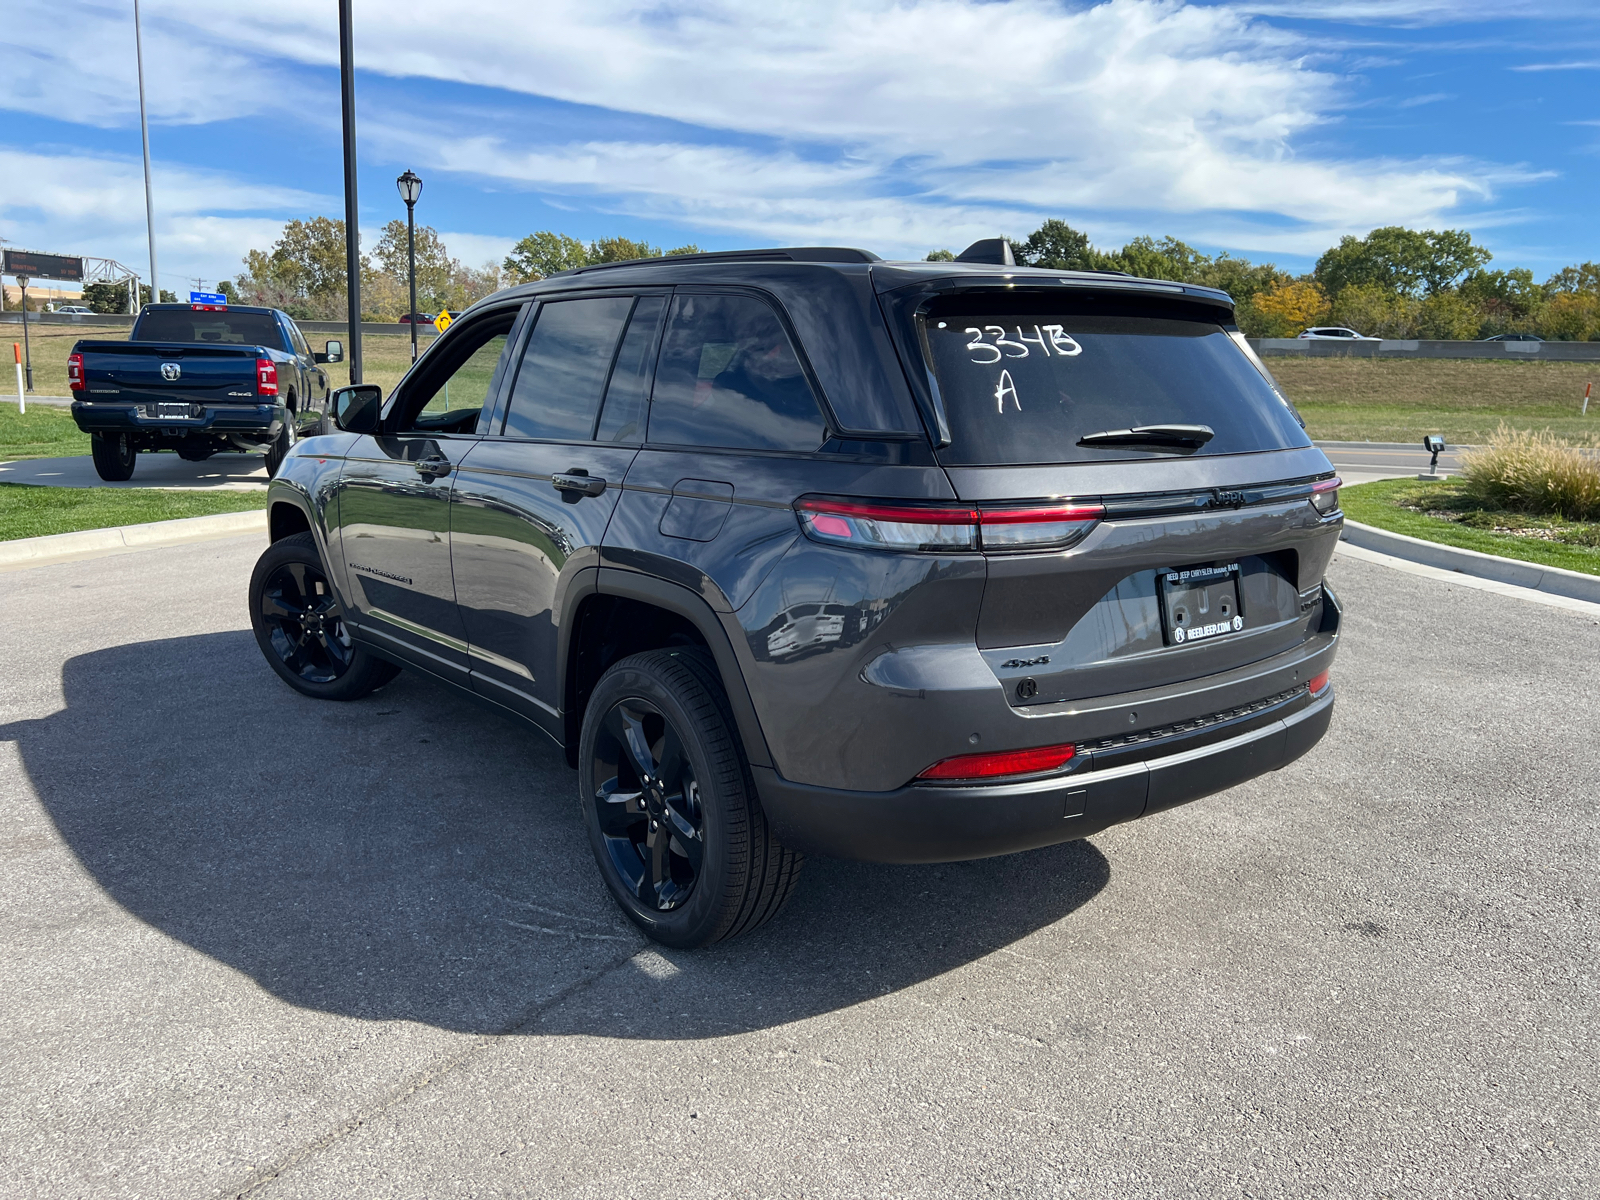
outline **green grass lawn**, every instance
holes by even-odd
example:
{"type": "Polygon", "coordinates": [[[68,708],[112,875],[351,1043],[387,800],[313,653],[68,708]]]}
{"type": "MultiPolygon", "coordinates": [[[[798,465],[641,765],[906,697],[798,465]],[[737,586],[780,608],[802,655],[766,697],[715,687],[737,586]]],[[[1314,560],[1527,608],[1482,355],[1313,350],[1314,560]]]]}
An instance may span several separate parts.
{"type": "Polygon", "coordinates": [[[1431,482],[1397,478],[1343,488],[1340,503],[1349,519],[1396,533],[1502,557],[1600,575],[1600,523],[1578,523],[1485,509],[1465,493],[1465,488],[1456,481],[1431,482]],[[1525,531],[1519,534],[1495,529],[1525,531]]]}
{"type": "Polygon", "coordinates": [[[0,483],[0,541],[68,532],[265,508],[266,493],[258,491],[188,491],[157,489],[59,488],[0,483]]]}
{"type": "Polygon", "coordinates": [[[89,436],[79,431],[67,409],[37,404],[29,406],[25,414],[19,413],[16,404],[0,401],[0,461],[83,455],[90,454],[89,436]]]}
{"type": "Polygon", "coordinates": [[[1483,445],[1502,421],[1512,428],[1534,431],[1545,429],[1580,443],[1600,440],[1600,398],[1591,403],[1588,416],[1579,415],[1585,383],[1600,382],[1600,364],[1485,360],[1389,360],[1346,358],[1270,358],[1265,363],[1302,414],[1313,439],[1418,443],[1424,435],[1438,433],[1453,445],[1483,445]]]}
{"type": "MultiPolygon", "coordinates": [[[[74,344],[80,340],[122,341],[127,339],[129,327],[107,326],[30,326],[29,336],[36,394],[64,397],[69,394],[66,376],[66,362],[74,344]]],[[[410,336],[365,334],[363,338],[363,381],[382,385],[386,395],[410,366],[410,336]]],[[[327,365],[327,371],[332,387],[342,386],[349,382],[348,362],[327,365]]],[[[307,339],[313,349],[320,351],[329,337],[344,341],[348,347],[348,338],[342,334],[308,334],[307,339]]],[[[419,349],[425,350],[435,338],[431,327],[425,326],[419,333],[419,349]]],[[[4,326],[11,341],[21,342],[21,326],[4,326]]],[[[4,405],[5,388],[14,387],[12,374],[0,382],[0,405],[4,405]]],[[[15,412],[15,394],[12,390],[10,408],[15,412]]],[[[6,371],[11,370],[8,346],[6,371]]]]}

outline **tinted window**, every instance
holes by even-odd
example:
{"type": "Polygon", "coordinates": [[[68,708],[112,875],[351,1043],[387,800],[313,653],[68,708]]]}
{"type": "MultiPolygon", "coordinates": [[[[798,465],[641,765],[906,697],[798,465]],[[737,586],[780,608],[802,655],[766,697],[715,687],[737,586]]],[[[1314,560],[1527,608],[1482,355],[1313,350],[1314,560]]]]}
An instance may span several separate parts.
{"type": "Polygon", "coordinates": [[[925,328],[952,435],[952,444],[939,452],[942,462],[968,465],[1055,463],[1158,457],[1164,452],[1146,447],[1079,446],[1077,440],[1091,433],[1159,424],[1207,425],[1215,434],[1197,453],[1221,455],[1310,445],[1286,403],[1219,325],[1174,318],[1031,313],[1024,315],[938,316],[927,319],[925,328]]]}
{"type": "Polygon", "coordinates": [[[233,311],[153,310],[140,316],[132,340],[175,343],[226,344],[258,345],[281,350],[286,346],[274,314],[233,311]]]}
{"type": "Polygon", "coordinates": [[[289,320],[286,324],[295,351],[303,355],[310,356],[312,353],[298,326],[289,320]]]}
{"type": "Polygon", "coordinates": [[[518,372],[504,429],[507,436],[565,440],[590,440],[605,383],[633,298],[625,296],[559,301],[541,306],[518,372]]]}
{"type": "Polygon", "coordinates": [[[665,297],[641,297],[636,306],[610,379],[595,440],[603,442],[637,443],[643,439],[660,319],[666,304],[665,297]]]}
{"type": "Polygon", "coordinates": [[[679,295],[674,299],[657,370],[649,418],[649,440],[657,443],[800,451],[816,450],[826,435],[814,398],[787,336],[771,307],[755,297],[736,295],[679,295]]]}

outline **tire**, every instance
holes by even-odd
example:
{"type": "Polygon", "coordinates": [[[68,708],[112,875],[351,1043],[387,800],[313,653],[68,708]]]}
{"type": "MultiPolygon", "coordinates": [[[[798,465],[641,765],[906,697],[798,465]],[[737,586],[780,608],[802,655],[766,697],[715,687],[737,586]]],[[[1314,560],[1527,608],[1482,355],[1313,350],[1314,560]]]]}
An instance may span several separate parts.
{"type": "Polygon", "coordinates": [[[342,612],[325,575],[312,534],[305,532],[286,537],[268,547],[258,560],[249,583],[251,621],[258,645],[270,665],[291,688],[313,698],[342,701],[360,699],[393,679],[401,669],[352,642],[342,620],[342,612]]]}
{"type": "Polygon", "coordinates": [[[265,464],[268,477],[275,478],[289,452],[297,441],[297,414],[290,408],[279,434],[270,445],[265,455],[265,464]]]}
{"type": "Polygon", "coordinates": [[[697,649],[670,649],[634,655],[611,666],[596,685],[585,712],[579,751],[580,795],[590,840],[602,877],[623,910],[653,941],[679,948],[698,947],[751,931],[776,915],[795,888],[804,856],[783,847],[772,833],[759,802],[719,678],[710,660],[697,649]]]}
{"type": "Polygon", "coordinates": [[[120,432],[119,434],[92,434],[91,439],[91,452],[96,472],[102,480],[113,482],[127,481],[132,477],[139,452],[130,435],[120,432]]]}

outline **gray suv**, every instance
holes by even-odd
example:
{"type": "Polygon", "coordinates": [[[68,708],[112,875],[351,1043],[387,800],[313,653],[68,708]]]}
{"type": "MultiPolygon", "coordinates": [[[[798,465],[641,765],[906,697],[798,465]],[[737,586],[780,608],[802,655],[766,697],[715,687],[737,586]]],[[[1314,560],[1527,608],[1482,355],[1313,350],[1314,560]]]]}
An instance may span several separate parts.
{"type": "Polygon", "coordinates": [[[885,862],[928,863],[1003,854],[1076,839],[1285,766],[1327,730],[1340,610],[1323,577],[1339,535],[1338,479],[1236,327],[1229,297],[1205,288],[1112,275],[1017,268],[999,240],[948,263],[886,262],[859,250],[810,248],[685,256],[575,270],[497,294],[468,310],[385,398],[375,386],[341,388],[332,399],[339,431],[300,442],[269,487],[270,542],[250,581],[250,614],[266,661],[305,695],[349,701],[380,687],[402,667],[425,672],[540,730],[566,753],[600,872],[628,915],[659,942],[694,947],[755,928],[781,908],[808,852],[885,862]]]}

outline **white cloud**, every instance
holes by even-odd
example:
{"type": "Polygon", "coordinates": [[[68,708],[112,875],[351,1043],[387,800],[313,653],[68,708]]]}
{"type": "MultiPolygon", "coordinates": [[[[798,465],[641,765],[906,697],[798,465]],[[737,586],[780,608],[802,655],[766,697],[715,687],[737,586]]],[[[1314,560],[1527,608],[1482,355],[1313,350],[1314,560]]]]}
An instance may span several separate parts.
{"type": "MultiPolygon", "coordinates": [[[[114,259],[149,274],[142,164],[136,160],[81,154],[51,155],[0,146],[0,216],[8,240],[23,249],[114,259]]],[[[157,221],[156,236],[163,286],[176,291],[188,276],[215,279],[218,272],[235,273],[247,248],[268,246],[281,230],[282,220],[260,214],[276,212],[299,214],[331,205],[328,197],[158,162],[153,171],[157,221]]]]}
{"type": "MultiPolygon", "coordinates": [[[[603,121],[576,109],[570,138],[534,132],[455,93],[447,114],[388,111],[369,96],[358,119],[365,154],[574,199],[587,207],[769,241],[848,241],[902,254],[1002,231],[1025,232],[1044,215],[1063,215],[1106,240],[1136,212],[1145,226],[1199,239],[1201,228],[1238,227],[1250,237],[1232,244],[1314,253],[1339,235],[1389,223],[1438,224],[1532,177],[1525,171],[1461,159],[1332,159],[1304,154],[1299,140],[1335,121],[1346,97],[1343,77],[1312,65],[1324,44],[1261,19],[1263,15],[1396,25],[1550,13],[1550,0],[1330,0],[1315,7],[1285,3],[1184,4],[1176,0],[1110,0],[1090,7],[1043,0],[705,0],[693,7],[656,0],[483,0],[458,11],[358,0],[355,57],[364,70],[543,97],[606,110],[603,121]],[[614,132],[630,120],[643,129],[678,123],[662,140],[614,132]]],[[[273,109],[273,120],[337,122],[337,97],[328,81],[339,50],[328,0],[278,0],[271,6],[145,0],[146,64],[157,118],[172,122],[216,120],[273,109]]],[[[70,65],[84,82],[73,120],[117,124],[132,113],[131,22],[121,0],[62,0],[56,7],[30,6],[10,30],[22,68],[0,79],[0,105],[62,115],[40,81],[70,65]]],[[[451,251],[468,262],[479,256],[458,233],[451,251]]],[[[490,254],[507,240],[481,235],[490,254]]]]}
{"type": "Polygon", "coordinates": [[[450,255],[466,266],[477,269],[488,263],[498,264],[508,255],[517,240],[513,238],[473,233],[440,231],[439,236],[450,255]]]}

